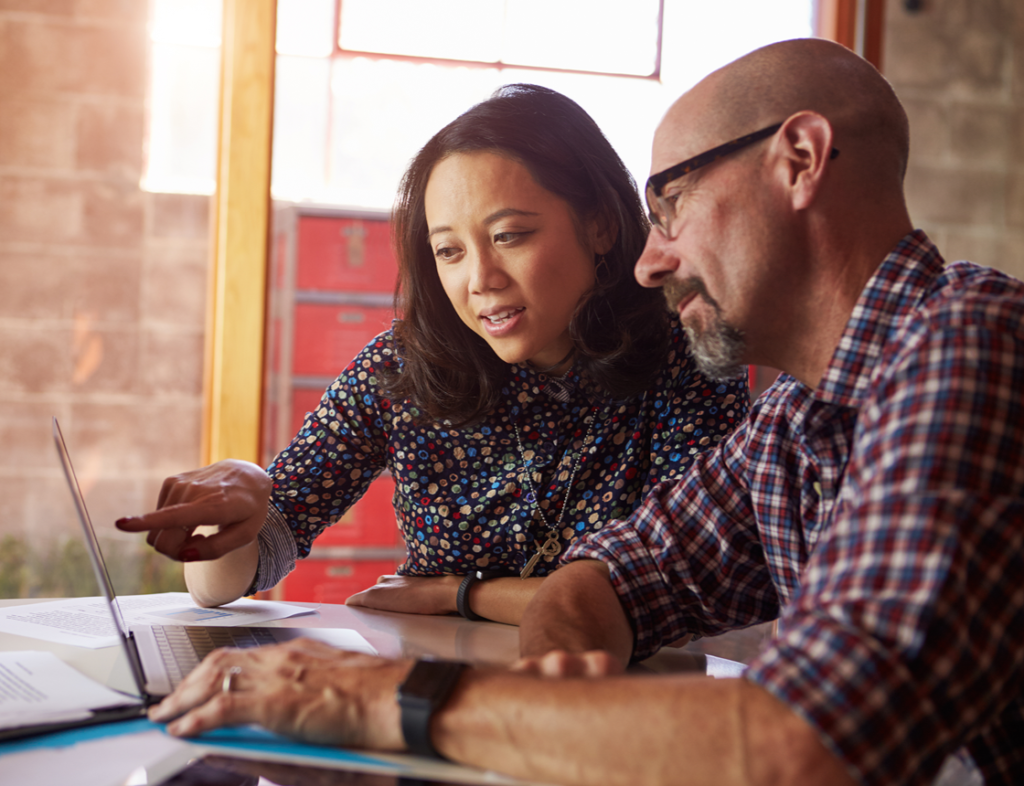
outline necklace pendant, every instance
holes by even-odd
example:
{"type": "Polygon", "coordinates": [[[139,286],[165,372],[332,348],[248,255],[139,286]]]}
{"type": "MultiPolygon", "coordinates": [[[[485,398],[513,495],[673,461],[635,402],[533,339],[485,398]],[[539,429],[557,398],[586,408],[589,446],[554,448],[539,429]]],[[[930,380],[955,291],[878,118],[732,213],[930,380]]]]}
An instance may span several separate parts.
{"type": "Polygon", "coordinates": [[[545,556],[554,556],[560,553],[561,549],[561,545],[556,534],[550,533],[547,540],[542,546],[541,545],[528,561],[520,574],[521,579],[528,578],[532,573],[536,565],[541,558],[545,556]]]}
{"type": "Polygon", "coordinates": [[[532,573],[536,564],[539,560],[542,554],[538,551],[529,559],[520,574],[520,579],[527,579],[532,573]]]}

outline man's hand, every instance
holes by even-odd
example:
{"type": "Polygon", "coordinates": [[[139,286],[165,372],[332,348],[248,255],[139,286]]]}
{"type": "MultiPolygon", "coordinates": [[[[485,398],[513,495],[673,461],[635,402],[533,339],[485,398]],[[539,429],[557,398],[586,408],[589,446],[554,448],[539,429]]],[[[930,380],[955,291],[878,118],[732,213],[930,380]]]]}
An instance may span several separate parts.
{"type": "Polygon", "coordinates": [[[169,722],[168,732],[176,736],[193,736],[221,726],[257,723],[270,730],[300,740],[318,744],[391,750],[405,749],[395,691],[413,665],[411,661],[395,661],[342,651],[312,639],[298,639],[282,644],[252,648],[215,650],[183,681],[176,691],[148,711],[151,721],[169,722]],[[225,677],[235,670],[225,691],[225,677]]]}
{"type": "Polygon", "coordinates": [[[147,542],[158,551],[173,559],[186,562],[216,559],[254,541],[265,519],[272,483],[265,471],[257,465],[237,460],[224,460],[203,468],[171,477],[164,481],[155,511],[143,515],[119,519],[115,525],[125,532],[147,532],[147,542]],[[196,533],[196,527],[213,527],[205,533],[196,533]]]}
{"type": "Polygon", "coordinates": [[[346,605],[363,607],[396,612],[439,615],[457,612],[457,595],[459,587],[464,577],[459,575],[450,575],[426,577],[391,575],[385,575],[378,578],[376,585],[351,596],[345,601],[346,605]]]}
{"type": "Polygon", "coordinates": [[[607,652],[599,650],[580,653],[572,653],[561,650],[554,650],[540,657],[529,657],[521,658],[509,668],[510,670],[547,678],[584,677],[604,677],[623,673],[626,665],[607,652]]]}

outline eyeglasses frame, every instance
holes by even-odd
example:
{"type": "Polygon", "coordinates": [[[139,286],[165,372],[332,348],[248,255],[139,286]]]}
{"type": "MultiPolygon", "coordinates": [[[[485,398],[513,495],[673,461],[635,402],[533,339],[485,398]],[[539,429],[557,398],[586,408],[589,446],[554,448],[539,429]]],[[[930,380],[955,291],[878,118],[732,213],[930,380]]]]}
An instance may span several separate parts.
{"type": "MultiPolygon", "coordinates": [[[[667,239],[671,239],[671,220],[675,211],[667,204],[662,196],[665,186],[692,172],[775,134],[784,124],[780,122],[721,144],[707,151],[650,176],[646,182],[645,195],[651,223],[661,231],[667,239]],[[654,202],[660,207],[665,218],[665,225],[660,221],[652,203],[652,196],[654,202]]],[[[830,160],[835,159],[840,151],[833,146],[829,156],[830,160]]]]}

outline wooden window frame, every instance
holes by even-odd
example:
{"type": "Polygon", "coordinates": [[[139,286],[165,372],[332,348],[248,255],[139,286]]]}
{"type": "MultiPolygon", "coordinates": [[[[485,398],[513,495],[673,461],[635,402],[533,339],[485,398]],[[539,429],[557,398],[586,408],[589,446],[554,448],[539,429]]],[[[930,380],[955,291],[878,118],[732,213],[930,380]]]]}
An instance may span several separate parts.
{"type": "Polygon", "coordinates": [[[885,9],[885,0],[817,0],[816,17],[816,35],[836,41],[859,54],[874,65],[878,70],[882,71],[882,59],[885,9]]]}
{"type": "Polygon", "coordinates": [[[635,74],[516,64],[502,61],[487,61],[455,59],[384,53],[343,48],[339,44],[341,17],[343,0],[335,0],[334,6],[333,37],[333,57],[341,56],[366,58],[374,60],[390,60],[434,64],[452,67],[462,67],[499,70],[512,69],[519,71],[537,71],[610,77],[621,77],[633,79],[661,80],[664,15],[665,0],[658,0],[657,31],[654,68],[649,74],[635,74]]]}
{"type": "Polygon", "coordinates": [[[232,457],[257,462],[260,454],[260,430],[263,388],[265,312],[271,200],[270,196],[277,0],[223,0],[223,24],[218,145],[217,184],[213,202],[213,229],[207,311],[202,448],[203,464],[232,457]]]}

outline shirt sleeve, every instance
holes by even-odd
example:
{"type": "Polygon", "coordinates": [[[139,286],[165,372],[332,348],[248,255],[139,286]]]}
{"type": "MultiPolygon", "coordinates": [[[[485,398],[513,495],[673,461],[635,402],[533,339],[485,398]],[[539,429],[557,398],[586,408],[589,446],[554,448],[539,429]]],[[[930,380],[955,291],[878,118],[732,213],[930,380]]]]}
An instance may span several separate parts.
{"type": "Polygon", "coordinates": [[[966,744],[981,767],[989,783],[1020,783],[1011,776],[997,777],[1000,757],[990,740],[1006,735],[1006,728],[984,729],[998,716],[1016,715],[1016,767],[1022,767],[1021,704],[1024,639],[1024,463],[1024,345],[1007,327],[930,325],[890,362],[861,410],[850,459],[831,527],[817,542],[805,568],[799,592],[783,612],[781,636],[752,664],[745,677],[767,689],[818,729],[824,741],[865,784],[926,784],[932,781],[946,755],[966,744]]]}
{"type": "Polygon", "coordinates": [[[378,374],[384,363],[390,362],[393,355],[391,334],[387,331],[370,342],[325,392],[315,411],[309,413],[295,438],[274,460],[267,470],[273,482],[271,504],[292,533],[298,558],[307,556],[314,540],[324,529],[334,523],[356,502],[385,467],[391,423],[390,402],[378,392],[378,374]]]}
{"type": "Polygon", "coordinates": [[[272,504],[268,504],[268,512],[266,520],[257,537],[258,555],[257,572],[252,586],[246,594],[250,595],[256,592],[270,589],[275,586],[295,568],[297,554],[297,549],[291,530],[277,509],[272,504]]]}
{"type": "Polygon", "coordinates": [[[697,456],[684,478],[659,484],[630,518],[610,523],[583,538],[566,553],[564,560],[595,559],[608,564],[611,580],[634,630],[634,660],[643,660],[662,646],[687,634],[711,635],[776,618],[778,611],[778,598],[765,561],[742,471],[744,446],[748,427],[744,423],[715,450],[697,456]]]}

